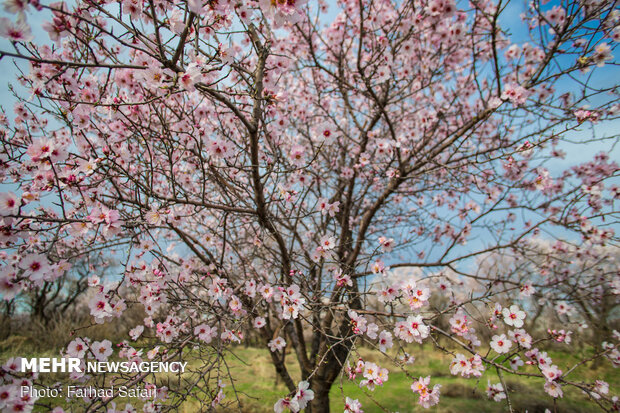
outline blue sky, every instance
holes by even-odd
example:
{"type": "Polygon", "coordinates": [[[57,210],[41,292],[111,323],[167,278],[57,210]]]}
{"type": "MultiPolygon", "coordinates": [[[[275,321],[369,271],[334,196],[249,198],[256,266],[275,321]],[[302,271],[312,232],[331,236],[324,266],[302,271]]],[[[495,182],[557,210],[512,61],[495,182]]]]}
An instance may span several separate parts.
{"type": "MultiPolygon", "coordinates": [[[[613,141],[579,144],[562,143],[561,149],[567,152],[566,160],[555,159],[548,165],[552,173],[557,173],[578,162],[590,159],[597,153],[602,151],[609,152],[612,159],[620,160],[620,148],[615,147],[612,151],[613,141]]],[[[17,83],[16,78],[18,72],[16,64],[24,70],[28,71],[28,64],[24,61],[13,62],[16,60],[5,56],[0,62],[0,69],[3,74],[0,79],[0,101],[10,119],[13,118],[13,105],[17,102],[7,87],[10,82],[22,96],[28,96],[28,92],[17,83]]],[[[500,23],[510,34],[513,41],[519,43],[528,41],[528,34],[520,17],[524,9],[525,3],[519,0],[510,2],[500,19],[500,23]]],[[[616,135],[620,130],[620,120],[600,122],[593,127],[590,123],[584,123],[580,131],[572,132],[567,136],[576,141],[580,141],[587,138],[593,133],[599,137],[604,136],[616,135]]],[[[41,27],[41,23],[50,17],[50,12],[32,12],[27,16],[38,44],[44,42],[51,44],[47,34],[41,27]]],[[[599,70],[597,75],[594,79],[594,84],[609,85],[612,79],[620,79],[620,67],[609,65],[599,70]]],[[[337,11],[337,7],[332,4],[329,12],[324,18],[326,24],[333,19],[337,11]]],[[[0,39],[0,50],[13,51],[11,44],[4,39],[0,39]]],[[[561,88],[572,88],[571,84],[566,82],[557,86],[561,88]]],[[[14,19],[14,16],[9,16],[2,10],[1,15],[14,19]]],[[[472,241],[470,248],[476,245],[479,241],[472,241]]]]}

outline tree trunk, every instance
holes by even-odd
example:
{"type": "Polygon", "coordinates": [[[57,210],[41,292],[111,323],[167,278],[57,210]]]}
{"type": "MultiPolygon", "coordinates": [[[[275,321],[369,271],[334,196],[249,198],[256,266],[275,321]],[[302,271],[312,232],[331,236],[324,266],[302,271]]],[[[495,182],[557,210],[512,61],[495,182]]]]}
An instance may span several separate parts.
{"type": "MultiPolygon", "coordinates": [[[[318,369],[317,374],[311,381],[310,387],[314,392],[314,398],[309,405],[307,409],[307,413],[329,413],[330,409],[329,396],[329,391],[341,372],[344,366],[353,344],[353,340],[348,340],[343,342],[327,337],[324,338],[330,342],[328,353],[322,359],[322,368],[318,369]]],[[[347,337],[350,333],[350,323],[344,321],[340,326],[339,330],[341,335],[347,337]]]]}
{"type": "Polygon", "coordinates": [[[306,409],[306,413],[329,413],[330,409],[329,392],[331,385],[324,382],[314,381],[312,388],[314,392],[314,399],[310,401],[310,402],[306,409]]]}
{"type": "MultiPolygon", "coordinates": [[[[311,358],[313,363],[316,363],[317,370],[310,382],[310,387],[314,392],[314,398],[308,406],[306,411],[309,413],[330,413],[329,392],[331,387],[338,377],[344,367],[355,341],[355,335],[352,334],[352,326],[350,318],[346,315],[342,320],[336,322],[335,333],[331,328],[331,324],[334,319],[329,318],[329,322],[324,326],[327,333],[319,330],[316,331],[320,343],[313,343],[313,347],[317,347],[311,358]],[[323,355],[319,354],[319,348],[323,347],[326,344],[326,351],[323,355]],[[347,337],[350,339],[342,340],[333,337],[347,337]]],[[[357,309],[361,308],[359,296],[355,296],[352,300],[350,308],[357,309]]],[[[357,292],[357,284],[354,279],[353,287],[357,292]]]]}

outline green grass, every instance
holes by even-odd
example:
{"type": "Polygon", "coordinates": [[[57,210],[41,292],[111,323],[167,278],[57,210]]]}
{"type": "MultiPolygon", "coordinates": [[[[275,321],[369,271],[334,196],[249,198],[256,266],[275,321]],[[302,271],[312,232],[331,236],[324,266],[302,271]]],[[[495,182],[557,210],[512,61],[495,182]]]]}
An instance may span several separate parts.
{"type": "MultiPolygon", "coordinates": [[[[440,403],[428,411],[461,413],[470,412],[499,412],[508,411],[505,401],[497,403],[487,399],[485,391],[489,379],[493,384],[499,381],[494,370],[485,372],[481,378],[467,379],[450,375],[448,366],[453,357],[428,345],[412,347],[407,350],[416,357],[415,363],[408,366],[407,370],[411,377],[431,375],[431,385],[442,384],[440,403]]],[[[231,349],[225,358],[234,382],[226,382],[225,393],[229,411],[238,411],[237,397],[241,405],[241,412],[272,412],[274,403],[288,392],[281,380],[277,378],[267,350],[256,348],[239,346],[231,349]]],[[[389,411],[408,412],[426,411],[417,404],[418,396],[411,391],[412,379],[375,350],[362,348],[350,357],[355,361],[360,354],[364,360],[374,362],[390,371],[388,382],[373,392],[359,387],[360,378],[354,381],[343,378],[335,383],[330,392],[332,412],[342,412],[345,396],[360,400],[366,413],[381,412],[385,411],[380,405],[389,411]]],[[[504,375],[514,409],[519,412],[543,413],[547,407],[554,412],[554,400],[543,391],[543,379],[504,375]]],[[[620,377],[608,361],[586,363],[574,371],[569,378],[575,381],[583,380],[590,382],[601,378],[609,383],[611,395],[617,394],[620,377]]],[[[556,400],[555,411],[571,413],[601,411],[581,390],[564,387],[564,398],[556,400]]],[[[15,336],[0,343],[0,354],[3,361],[10,356],[57,356],[53,351],[41,351],[31,348],[30,343],[15,336]]],[[[554,361],[563,371],[591,353],[592,349],[585,349],[572,353],[561,351],[547,351],[554,361]]],[[[293,380],[300,381],[300,374],[293,352],[286,355],[286,363],[293,380]]],[[[183,403],[180,412],[199,412],[199,403],[190,400],[183,403]]],[[[68,407],[62,399],[41,401],[63,406],[68,407]]],[[[535,372],[534,368],[530,366],[523,371],[535,372]]],[[[125,401],[118,401],[117,406],[124,406],[125,401]]],[[[46,411],[42,407],[34,411],[46,411]]],[[[159,375],[157,379],[166,379],[159,375]]]]}
{"type": "MultiPolygon", "coordinates": [[[[440,404],[431,410],[435,412],[497,412],[508,411],[505,401],[497,403],[489,400],[485,392],[488,378],[493,384],[499,381],[494,371],[488,371],[479,379],[467,379],[450,375],[448,367],[452,357],[426,346],[410,352],[416,355],[416,362],[408,367],[409,373],[414,377],[432,375],[431,384],[442,384],[440,404]]],[[[374,393],[359,387],[359,378],[352,382],[345,378],[335,383],[330,392],[332,412],[343,411],[345,396],[359,399],[366,413],[384,412],[383,406],[389,411],[408,412],[427,411],[417,404],[418,397],[409,389],[413,381],[396,367],[388,365],[388,361],[376,351],[360,348],[359,352],[366,361],[373,361],[390,370],[389,380],[384,386],[376,388],[374,393]]],[[[238,390],[243,412],[273,412],[273,403],[288,392],[281,380],[277,379],[267,351],[261,349],[237,347],[233,351],[236,357],[227,357],[232,376],[236,378],[233,386],[238,390]]],[[[544,392],[542,379],[513,376],[507,375],[505,379],[515,411],[544,412],[547,407],[554,412],[554,400],[544,392]]],[[[590,381],[602,379],[610,383],[610,393],[616,393],[620,379],[608,362],[587,364],[573,372],[570,377],[574,380],[578,378],[590,381]]],[[[578,389],[564,387],[564,397],[556,401],[555,409],[559,412],[596,412],[601,410],[578,389]]],[[[572,354],[556,351],[549,351],[554,362],[562,367],[570,365],[579,359],[579,354],[572,354]]],[[[299,379],[299,371],[292,353],[287,355],[287,365],[295,381],[299,379]]],[[[226,388],[229,400],[232,396],[232,384],[226,388]]],[[[195,406],[188,402],[185,411],[191,412],[195,406]]],[[[524,371],[534,372],[533,366],[524,371]]]]}

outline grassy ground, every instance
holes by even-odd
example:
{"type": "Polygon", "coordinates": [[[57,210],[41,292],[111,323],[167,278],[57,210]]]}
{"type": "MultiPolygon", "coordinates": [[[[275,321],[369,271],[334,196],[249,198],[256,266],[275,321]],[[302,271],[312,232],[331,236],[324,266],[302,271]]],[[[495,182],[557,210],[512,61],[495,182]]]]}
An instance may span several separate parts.
{"type": "MultiPolygon", "coordinates": [[[[505,401],[497,403],[489,400],[486,395],[487,378],[493,383],[500,381],[493,372],[488,372],[480,379],[466,379],[450,375],[448,367],[452,357],[433,349],[429,346],[411,352],[417,357],[415,363],[408,368],[413,376],[432,376],[431,384],[442,384],[440,404],[429,411],[462,413],[467,412],[497,412],[508,411],[505,401]]],[[[360,399],[365,413],[385,412],[378,404],[390,411],[403,413],[408,412],[426,411],[417,404],[417,395],[410,390],[412,381],[396,367],[390,368],[381,354],[369,349],[359,349],[360,353],[366,361],[374,361],[390,370],[388,383],[372,392],[360,388],[357,381],[344,380],[334,384],[330,394],[332,411],[343,412],[344,396],[360,399]]],[[[285,386],[277,379],[267,351],[260,349],[238,347],[234,352],[238,358],[228,357],[232,375],[236,380],[234,385],[238,391],[244,412],[272,412],[274,402],[287,393],[285,386]]],[[[513,405],[518,412],[543,413],[547,408],[553,411],[571,413],[602,411],[579,390],[564,388],[564,398],[558,400],[554,409],[554,400],[543,391],[544,380],[515,377],[505,377],[513,405]]],[[[585,365],[571,374],[571,379],[582,378],[592,381],[600,378],[609,382],[611,395],[617,393],[620,377],[608,362],[585,365]]],[[[579,355],[560,352],[548,352],[555,362],[561,366],[570,365],[578,359],[579,355]]],[[[299,373],[293,354],[289,354],[287,363],[292,374],[297,378],[299,373]]],[[[184,412],[197,411],[192,403],[185,403],[184,412]]],[[[233,393],[229,386],[226,393],[233,393]]]]}
{"type": "MultiPolygon", "coordinates": [[[[428,346],[412,348],[408,351],[416,357],[415,363],[407,368],[413,377],[432,375],[431,384],[442,384],[440,404],[429,411],[462,413],[469,412],[498,412],[507,411],[506,403],[489,401],[485,393],[488,378],[493,384],[499,381],[492,370],[479,379],[466,379],[450,375],[448,367],[452,357],[428,346]]],[[[273,412],[273,403],[288,392],[280,379],[278,381],[268,353],[265,349],[238,347],[225,357],[235,383],[227,383],[225,390],[227,402],[235,399],[233,387],[237,390],[243,412],[273,412]]],[[[412,380],[375,350],[362,348],[357,351],[367,361],[372,361],[390,370],[389,379],[385,385],[372,392],[359,388],[359,378],[355,381],[344,380],[334,384],[330,395],[333,412],[343,412],[344,396],[360,399],[366,413],[385,412],[378,404],[390,411],[402,413],[424,411],[417,403],[418,396],[410,391],[412,380]]],[[[564,398],[558,400],[555,406],[553,399],[543,392],[543,380],[510,376],[506,380],[513,406],[517,412],[543,413],[547,408],[552,411],[572,413],[601,411],[581,391],[564,387],[564,398]]],[[[581,379],[591,382],[597,379],[606,380],[610,385],[610,394],[618,394],[620,376],[607,361],[598,363],[587,363],[575,370],[570,377],[574,381],[581,379]]],[[[0,356],[2,361],[13,355],[56,357],[53,351],[41,351],[32,349],[29,342],[14,336],[0,343],[0,356]]],[[[564,370],[587,354],[589,349],[570,354],[562,351],[547,351],[554,361],[564,370]]],[[[292,353],[287,355],[287,365],[295,381],[299,381],[299,370],[292,353]]],[[[199,410],[199,404],[188,401],[182,405],[181,412],[193,413],[199,410]]],[[[237,404],[232,404],[227,411],[238,411],[237,404]]],[[[55,406],[62,400],[54,400],[55,406]]],[[[46,409],[34,409],[42,412],[46,409]]],[[[354,361],[358,356],[351,356],[354,361]]]]}

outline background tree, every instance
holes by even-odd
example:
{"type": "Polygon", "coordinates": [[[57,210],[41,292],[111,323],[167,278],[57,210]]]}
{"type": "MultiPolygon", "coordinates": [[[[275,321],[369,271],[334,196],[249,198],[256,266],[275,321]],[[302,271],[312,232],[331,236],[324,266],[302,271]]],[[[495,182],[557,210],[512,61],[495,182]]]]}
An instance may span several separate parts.
{"type": "MultiPolygon", "coordinates": [[[[329,412],[329,389],[344,370],[354,343],[363,340],[389,348],[446,337],[461,351],[450,368],[453,374],[477,377],[484,368],[496,369],[500,381],[488,393],[511,406],[502,375],[526,374],[546,378],[545,390],[554,398],[569,384],[597,396],[594,401],[609,410],[615,403],[599,384],[573,380],[531,348],[517,296],[538,288],[508,273],[471,271],[476,257],[508,251],[545,273],[548,251],[528,248],[537,238],[558,239],[599,261],[597,246],[618,247],[615,233],[618,165],[602,152],[592,160],[582,159],[571,142],[600,144],[617,140],[602,127],[617,119],[619,106],[613,56],[619,18],[614,1],[530,2],[517,23],[508,19],[515,5],[502,1],[340,1],[335,4],[307,4],[303,1],[102,1],[51,3],[8,1],[5,8],[15,16],[4,20],[2,30],[14,49],[1,52],[2,58],[29,62],[18,81],[31,93],[14,107],[15,118],[2,129],[2,179],[10,190],[1,195],[4,296],[59,281],[66,262],[103,251],[119,256],[124,268],[115,282],[94,285],[90,308],[96,323],[121,316],[128,306],[144,306],[145,318],[130,334],[133,340],[142,334],[162,346],[151,358],[200,360],[164,394],[147,404],[147,409],[173,409],[189,397],[203,401],[206,410],[223,402],[223,384],[229,374],[222,356],[231,343],[243,341],[243,326],[255,326],[290,394],[277,402],[274,410],[329,412]],[[470,304],[486,304],[493,313],[483,326],[505,330],[482,343],[470,327],[470,304]],[[420,268],[420,274],[376,292],[370,286],[390,268],[420,268]],[[35,14],[49,18],[43,26],[50,39],[34,42],[26,19],[35,14]],[[440,309],[429,304],[429,283],[442,285],[451,305],[440,309]],[[538,367],[535,373],[513,372],[508,363],[519,354],[538,367]],[[292,347],[302,375],[293,378],[284,362],[284,346],[292,347]],[[488,284],[482,293],[454,287],[465,279],[488,284]],[[436,320],[449,314],[451,330],[437,327],[436,320]],[[480,349],[489,345],[498,358],[480,349]],[[400,302],[406,311],[393,310],[400,302]]],[[[348,373],[370,389],[389,381],[384,369],[363,362],[348,373]]],[[[617,301],[617,274],[607,270],[596,283],[577,283],[584,300],[592,300],[601,285],[617,301]]],[[[437,404],[440,390],[427,379],[410,376],[421,406],[437,404]]],[[[66,354],[87,358],[109,343],[79,338],[70,342],[66,354]],[[78,340],[90,350],[77,352],[78,340]]],[[[568,267],[563,279],[541,281],[540,295],[571,284],[575,270],[568,267]]],[[[594,356],[619,357],[616,338],[594,356]]],[[[144,357],[125,341],[120,356],[134,361],[144,357]]],[[[547,333],[533,341],[564,340],[562,335],[547,333]]],[[[93,411],[112,401],[95,399],[86,407],[93,411]]],[[[35,401],[12,399],[11,403],[27,408],[35,401]]],[[[127,379],[130,384],[146,379],[144,375],[127,379]]],[[[348,411],[360,410],[352,399],[348,411]]]]}

